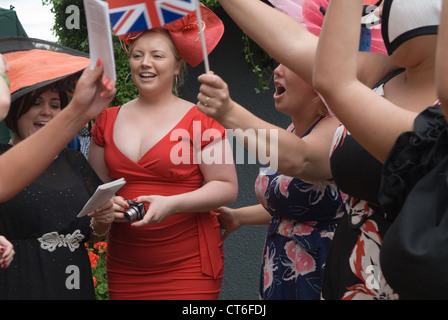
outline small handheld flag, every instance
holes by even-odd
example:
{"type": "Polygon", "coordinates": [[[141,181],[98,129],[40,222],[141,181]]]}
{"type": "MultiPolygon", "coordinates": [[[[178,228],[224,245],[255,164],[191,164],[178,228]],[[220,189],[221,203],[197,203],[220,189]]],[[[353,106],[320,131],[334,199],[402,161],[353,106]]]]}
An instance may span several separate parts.
{"type": "Polygon", "coordinates": [[[197,6],[197,0],[106,0],[109,4],[109,12],[112,28],[115,35],[122,35],[128,33],[150,29],[162,26],[168,23],[176,20],[196,10],[197,6]]]}
{"type": "MultiPolygon", "coordinates": [[[[210,70],[208,59],[208,53],[214,48],[221,37],[224,30],[224,26],[217,16],[203,5],[200,6],[198,0],[106,0],[109,4],[109,13],[113,32],[120,37],[163,26],[169,30],[173,41],[185,60],[194,67],[199,63],[197,56],[192,59],[191,54],[196,46],[188,41],[193,41],[201,40],[202,52],[203,59],[207,74],[210,70]],[[183,28],[191,29],[182,24],[190,24],[192,20],[196,19],[195,24],[197,32],[199,36],[196,40],[192,40],[184,34],[183,28]],[[202,10],[205,10],[207,22],[202,19],[202,10]],[[203,33],[205,28],[211,35],[206,37],[203,33]],[[182,32],[181,38],[176,34],[182,32]],[[188,54],[187,58],[182,52],[188,54]]],[[[184,30],[189,34],[192,30],[184,30]]]]}

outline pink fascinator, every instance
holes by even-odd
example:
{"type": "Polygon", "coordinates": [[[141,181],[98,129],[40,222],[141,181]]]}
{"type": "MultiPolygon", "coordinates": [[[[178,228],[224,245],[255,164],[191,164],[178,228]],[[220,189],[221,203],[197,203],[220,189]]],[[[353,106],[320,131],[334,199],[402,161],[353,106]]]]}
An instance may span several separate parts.
{"type": "MultiPolygon", "coordinates": [[[[269,0],[270,3],[278,10],[288,15],[296,21],[302,24],[308,31],[317,36],[319,36],[321,31],[326,11],[330,0],[269,0]]],[[[386,54],[386,50],[382,36],[380,24],[371,29],[371,44],[370,51],[386,54]]],[[[365,0],[365,5],[375,5],[379,0],[365,0]]]]}
{"type": "Polygon", "coordinates": [[[305,0],[269,0],[270,3],[278,10],[286,14],[292,18],[296,21],[303,24],[303,20],[302,7],[305,0]]]}

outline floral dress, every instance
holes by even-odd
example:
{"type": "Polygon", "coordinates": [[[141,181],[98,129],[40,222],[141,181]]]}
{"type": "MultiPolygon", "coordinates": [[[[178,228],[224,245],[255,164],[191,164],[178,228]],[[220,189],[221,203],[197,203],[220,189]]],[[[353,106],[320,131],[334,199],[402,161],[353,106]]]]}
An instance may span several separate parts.
{"type": "MultiPolygon", "coordinates": [[[[333,240],[332,246],[327,258],[322,295],[325,300],[358,300],[375,299],[396,300],[398,296],[387,282],[382,272],[380,264],[380,251],[384,236],[391,223],[379,202],[378,195],[380,188],[383,165],[366,150],[351,136],[349,131],[341,124],[335,133],[331,150],[330,164],[333,177],[341,191],[347,195],[344,208],[345,212],[339,224],[333,240]]],[[[389,74],[375,86],[374,91],[384,97],[384,85],[404,69],[400,69],[389,74]]]]}
{"type": "MultiPolygon", "coordinates": [[[[263,253],[259,293],[261,299],[282,300],[320,300],[323,274],[327,253],[339,219],[338,210],[342,203],[340,191],[332,181],[323,181],[309,182],[286,176],[274,171],[267,167],[262,167],[255,183],[255,191],[259,201],[272,216],[268,230],[263,253]]],[[[312,128],[305,134],[311,132],[312,128]]]]}

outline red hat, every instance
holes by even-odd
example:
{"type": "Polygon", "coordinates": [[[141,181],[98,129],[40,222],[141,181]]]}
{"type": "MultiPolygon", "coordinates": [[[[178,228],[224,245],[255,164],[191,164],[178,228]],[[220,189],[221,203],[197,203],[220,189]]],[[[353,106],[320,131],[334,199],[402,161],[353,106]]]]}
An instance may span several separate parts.
{"type": "MultiPolygon", "coordinates": [[[[205,39],[207,54],[210,54],[219,42],[224,32],[224,26],[222,22],[213,11],[202,5],[200,7],[202,19],[202,24],[200,27],[197,16],[195,11],[179,19],[169,23],[161,27],[167,29],[169,32],[173,42],[180,54],[192,67],[196,67],[198,65],[204,60],[202,47],[202,43],[200,37],[200,28],[202,28],[205,39]]],[[[118,37],[127,45],[129,45],[136,41],[144,32],[143,31],[126,34],[118,37]]]]}

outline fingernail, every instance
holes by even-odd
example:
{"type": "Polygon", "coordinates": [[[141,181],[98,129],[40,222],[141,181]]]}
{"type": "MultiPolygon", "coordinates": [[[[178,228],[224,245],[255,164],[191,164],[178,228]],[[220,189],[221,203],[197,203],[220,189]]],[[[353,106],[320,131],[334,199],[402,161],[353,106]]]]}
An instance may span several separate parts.
{"type": "Polygon", "coordinates": [[[106,92],[102,92],[100,95],[101,98],[105,98],[107,94],[106,92]]]}
{"type": "Polygon", "coordinates": [[[101,66],[102,63],[101,58],[98,58],[97,63],[97,67],[101,66]]]}
{"type": "Polygon", "coordinates": [[[0,247],[0,251],[3,252],[5,251],[5,248],[3,246],[1,249],[0,247]]]}
{"type": "Polygon", "coordinates": [[[110,79],[109,78],[105,78],[103,81],[103,85],[106,86],[110,83],[110,79]]]}

